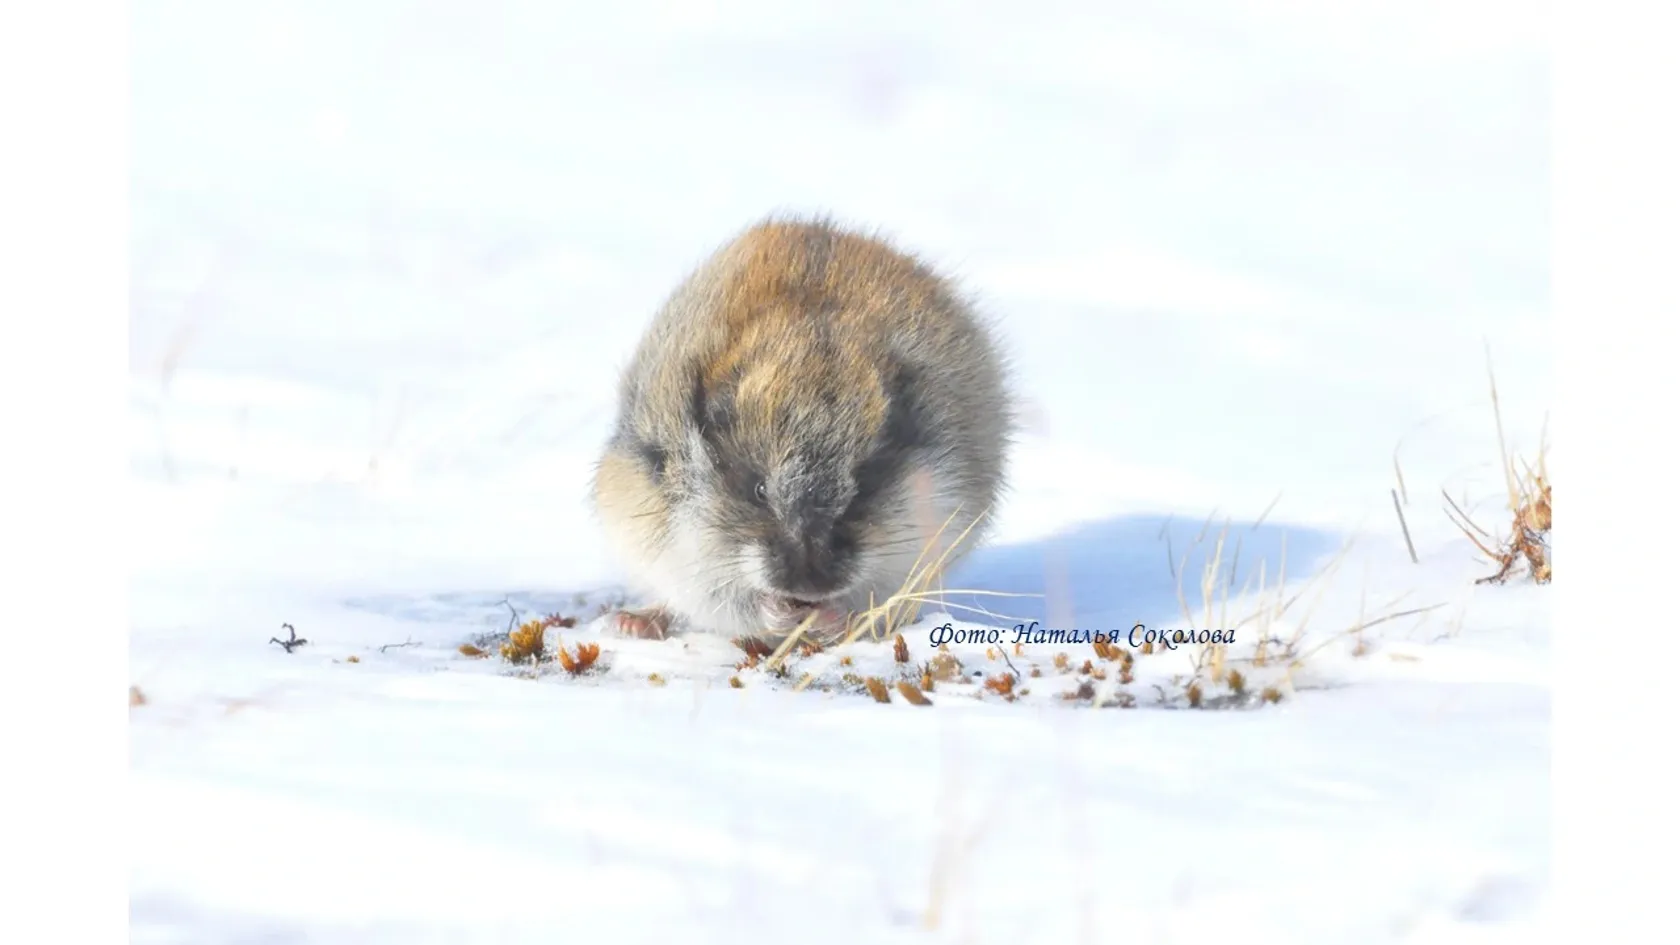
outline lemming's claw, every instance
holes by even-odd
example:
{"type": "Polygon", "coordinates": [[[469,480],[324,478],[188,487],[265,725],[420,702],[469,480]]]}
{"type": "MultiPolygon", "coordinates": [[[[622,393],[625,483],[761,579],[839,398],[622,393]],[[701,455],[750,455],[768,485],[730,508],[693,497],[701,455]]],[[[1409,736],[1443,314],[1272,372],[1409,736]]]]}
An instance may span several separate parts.
{"type": "Polygon", "coordinates": [[[622,610],[617,612],[613,620],[617,630],[621,635],[637,639],[654,640],[664,640],[669,633],[672,617],[670,613],[659,607],[649,607],[635,610],[622,610]]]}

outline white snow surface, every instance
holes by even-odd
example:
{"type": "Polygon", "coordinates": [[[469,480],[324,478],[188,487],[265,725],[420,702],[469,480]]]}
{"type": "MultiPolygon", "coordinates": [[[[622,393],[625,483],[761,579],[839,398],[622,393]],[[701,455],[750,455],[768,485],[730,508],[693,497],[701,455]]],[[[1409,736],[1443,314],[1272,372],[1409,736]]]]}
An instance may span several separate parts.
{"type": "MultiPolygon", "coordinates": [[[[160,0],[134,8],[131,677],[131,933],[144,943],[722,942],[953,943],[1533,941],[1549,914],[1549,588],[1472,583],[1493,569],[1446,520],[1442,490],[1496,526],[1504,499],[1486,362],[1491,349],[1509,449],[1533,457],[1549,402],[1545,33],[1533,5],[1502,2],[893,3],[495,2],[235,4],[160,0]],[[593,620],[622,578],[587,510],[585,486],[610,421],[616,375],[651,312],[690,265],[756,217],[791,209],[880,229],[958,277],[998,322],[1031,425],[1011,451],[1012,486],[994,542],[947,579],[952,587],[1040,597],[967,597],[907,630],[908,665],[884,642],[792,658],[787,679],[750,667],[727,639],[619,640],[593,620]],[[1266,632],[1303,640],[1300,667],[1252,666],[1245,700],[1220,689],[1188,709],[1183,684],[1196,648],[1133,654],[1131,683],[1086,643],[1009,645],[1017,619],[1055,628],[1216,627],[1305,590],[1266,632]],[[1005,626],[1002,646],[951,645],[962,675],[936,684],[928,707],[875,702],[846,675],[915,678],[945,623],[1005,626]],[[497,632],[551,612],[582,619],[549,632],[549,646],[601,646],[589,673],[521,672],[495,656],[497,632]],[[1204,611],[1200,567],[1224,532],[1217,572],[1238,586],[1204,611]],[[1397,443],[1416,564],[1393,510],[1397,443]],[[975,682],[1019,671],[1014,702],[975,682]],[[1108,677],[1073,700],[1087,658],[1108,677]],[[1347,634],[1358,623],[1417,607],[1431,609],[1347,634]],[[310,642],[286,653],[284,623],[310,642]]],[[[1260,624],[1247,623],[1231,655],[1253,655],[1260,624]]]]}

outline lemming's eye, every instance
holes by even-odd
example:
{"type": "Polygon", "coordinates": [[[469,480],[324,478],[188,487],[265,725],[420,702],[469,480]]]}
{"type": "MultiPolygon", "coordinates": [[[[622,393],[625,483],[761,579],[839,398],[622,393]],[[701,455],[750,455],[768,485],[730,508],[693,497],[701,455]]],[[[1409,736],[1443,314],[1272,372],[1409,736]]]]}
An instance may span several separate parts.
{"type": "Polygon", "coordinates": [[[758,501],[762,502],[767,501],[767,486],[765,480],[759,478],[754,485],[754,494],[758,501]]]}
{"type": "Polygon", "coordinates": [[[668,459],[666,451],[657,445],[649,444],[643,444],[640,448],[641,457],[651,470],[655,478],[663,477],[667,465],[668,459]]]}

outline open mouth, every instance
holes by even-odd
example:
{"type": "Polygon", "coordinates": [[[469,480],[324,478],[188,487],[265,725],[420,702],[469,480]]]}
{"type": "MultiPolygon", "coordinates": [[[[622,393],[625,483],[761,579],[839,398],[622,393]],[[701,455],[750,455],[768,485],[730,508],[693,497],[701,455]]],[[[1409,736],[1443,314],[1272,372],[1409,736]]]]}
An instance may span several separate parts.
{"type": "Polygon", "coordinates": [[[774,622],[791,627],[800,623],[815,614],[817,622],[825,622],[834,619],[836,612],[824,602],[789,596],[772,594],[764,596],[763,607],[766,615],[774,622]]]}

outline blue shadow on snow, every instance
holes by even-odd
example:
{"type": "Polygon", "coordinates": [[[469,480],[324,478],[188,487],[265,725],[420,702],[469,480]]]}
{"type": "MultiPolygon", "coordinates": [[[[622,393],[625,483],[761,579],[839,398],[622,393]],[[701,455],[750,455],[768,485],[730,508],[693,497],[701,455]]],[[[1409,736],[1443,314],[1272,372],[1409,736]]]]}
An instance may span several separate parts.
{"type": "Polygon", "coordinates": [[[1013,626],[1017,622],[1036,620],[1049,629],[1124,630],[1140,622],[1150,626],[1179,628],[1183,623],[1174,568],[1178,568],[1185,600],[1198,618],[1202,612],[1202,576],[1207,563],[1219,549],[1221,580],[1229,582],[1231,596],[1259,589],[1261,561],[1267,586],[1275,588],[1279,564],[1286,564],[1286,580],[1308,574],[1318,561],[1338,548],[1341,540],[1330,532],[1297,526],[1198,520],[1142,514],[1083,524],[1041,539],[1022,543],[981,547],[947,574],[943,586],[993,592],[987,595],[946,592],[943,598],[953,618],[989,625],[1013,626]],[[991,596],[1001,594],[1043,596],[1018,598],[991,596]],[[1225,530],[1225,547],[1218,549],[1220,531],[1225,530]],[[980,608],[995,617],[962,608],[980,608]]]}

